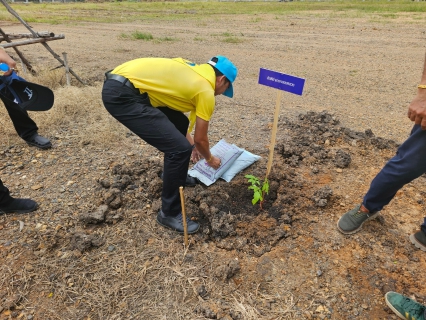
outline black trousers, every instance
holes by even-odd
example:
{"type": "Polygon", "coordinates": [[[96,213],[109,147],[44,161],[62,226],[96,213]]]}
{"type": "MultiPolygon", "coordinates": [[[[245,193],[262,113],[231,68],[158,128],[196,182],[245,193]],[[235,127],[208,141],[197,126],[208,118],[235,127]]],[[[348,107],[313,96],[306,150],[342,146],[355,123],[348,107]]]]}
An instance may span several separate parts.
{"type": "Polygon", "coordinates": [[[22,109],[16,104],[0,95],[0,98],[3,102],[8,112],[16,131],[21,138],[25,140],[30,138],[34,134],[38,132],[38,128],[35,122],[31,119],[26,111],[22,109]]]}
{"type": "Polygon", "coordinates": [[[9,205],[13,198],[10,195],[9,191],[7,187],[3,185],[1,178],[0,180],[0,207],[3,206],[9,205]]]}
{"type": "Polygon", "coordinates": [[[164,153],[164,165],[162,199],[162,210],[165,215],[174,216],[180,213],[181,209],[179,187],[185,185],[190,157],[192,152],[192,146],[186,138],[189,122],[188,118],[181,112],[166,107],[154,108],[151,104],[147,94],[142,95],[118,81],[110,79],[105,81],[102,92],[102,98],[104,106],[111,115],[130,130],[142,139],[159,150],[164,153]]]}

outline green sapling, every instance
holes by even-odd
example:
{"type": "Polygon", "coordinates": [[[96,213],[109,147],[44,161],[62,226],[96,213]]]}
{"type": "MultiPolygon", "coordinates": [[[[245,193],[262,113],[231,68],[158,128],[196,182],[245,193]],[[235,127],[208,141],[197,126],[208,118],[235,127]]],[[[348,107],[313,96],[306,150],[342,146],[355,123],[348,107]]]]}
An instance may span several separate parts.
{"type": "Polygon", "coordinates": [[[247,178],[249,183],[252,185],[247,188],[253,190],[253,195],[252,204],[255,205],[260,200],[259,205],[261,210],[262,208],[263,210],[262,205],[264,201],[264,196],[269,193],[269,183],[267,178],[265,178],[263,182],[258,178],[252,175],[245,175],[245,178],[247,178]]]}

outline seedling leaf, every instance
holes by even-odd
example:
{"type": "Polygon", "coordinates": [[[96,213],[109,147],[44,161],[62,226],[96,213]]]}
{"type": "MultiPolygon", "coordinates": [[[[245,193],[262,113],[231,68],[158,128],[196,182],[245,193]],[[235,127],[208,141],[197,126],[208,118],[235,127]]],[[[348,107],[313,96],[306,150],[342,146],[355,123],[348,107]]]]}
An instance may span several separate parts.
{"type": "Polygon", "coordinates": [[[260,199],[260,207],[262,210],[262,204],[264,200],[264,196],[266,192],[267,195],[269,191],[269,183],[266,177],[262,184],[260,179],[252,175],[245,175],[245,178],[247,178],[249,183],[252,185],[248,187],[249,190],[253,190],[253,195],[252,204],[255,205],[260,199]]]}
{"type": "Polygon", "coordinates": [[[263,200],[262,199],[261,193],[257,190],[255,191],[254,192],[253,198],[252,200],[252,204],[255,205],[259,200],[263,200]]]}

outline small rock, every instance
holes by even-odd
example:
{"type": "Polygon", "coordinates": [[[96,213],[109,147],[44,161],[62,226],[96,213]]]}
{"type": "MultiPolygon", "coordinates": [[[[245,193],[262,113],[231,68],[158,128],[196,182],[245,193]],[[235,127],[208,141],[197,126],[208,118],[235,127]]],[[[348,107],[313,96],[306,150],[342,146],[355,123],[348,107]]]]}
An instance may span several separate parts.
{"type": "Polygon", "coordinates": [[[340,149],[336,152],[336,155],[334,161],[337,167],[340,168],[344,168],[348,167],[351,162],[351,158],[350,154],[347,153],[340,149]]]}
{"type": "Polygon", "coordinates": [[[321,305],[319,306],[318,306],[316,310],[315,311],[315,312],[320,313],[325,311],[325,308],[321,305]]]}
{"type": "Polygon", "coordinates": [[[101,223],[105,221],[105,216],[108,210],[108,206],[106,205],[100,205],[94,212],[90,212],[81,214],[79,218],[81,222],[83,222],[87,224],[94,224],[101,223]]]}
{"type": "Polygon", "coordinates": [[[200,285],[197,289],[197,292],[200,297],[205,298],[208,294],[208,293],[204,285],[200,285]]]}

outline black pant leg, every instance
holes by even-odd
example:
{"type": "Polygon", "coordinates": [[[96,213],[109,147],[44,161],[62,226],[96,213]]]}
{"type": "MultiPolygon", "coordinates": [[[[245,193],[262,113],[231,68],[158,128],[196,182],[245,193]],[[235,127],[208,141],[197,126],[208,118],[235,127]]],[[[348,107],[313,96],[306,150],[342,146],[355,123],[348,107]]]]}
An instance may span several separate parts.
{"type": "Polygon", "coordinates": [[[4,205],[8,205],[13,199],[10,195],[10,193],[7,187],[3,185],[1,178],[0,180],[0,207],[4,205]]]}
{"type": "Polygon", "coordinates": [[[157,107],[160,111],[164,113],[167,117],[184,136],[186,137],[189,125],[189,120],[182,112],[168,108],[169,107],[157,107]]]}
{"type": "Polygon", "coordinates": [[[0,95],[0,98],[3,102],[8,112],[16,131],[21,138],[25,140],[31,137],[35,132],[37,134],[38,128],[35,122],[31,119],[26,111],[22,109],[16,104],[0,95]]]}

